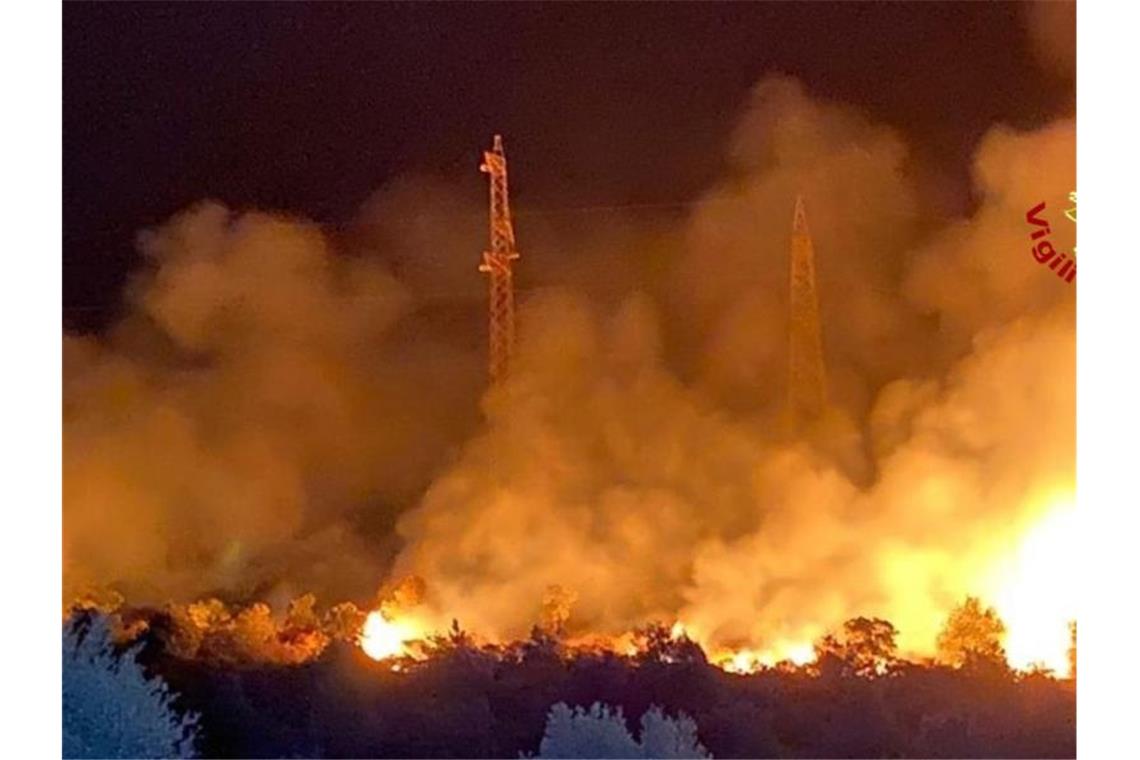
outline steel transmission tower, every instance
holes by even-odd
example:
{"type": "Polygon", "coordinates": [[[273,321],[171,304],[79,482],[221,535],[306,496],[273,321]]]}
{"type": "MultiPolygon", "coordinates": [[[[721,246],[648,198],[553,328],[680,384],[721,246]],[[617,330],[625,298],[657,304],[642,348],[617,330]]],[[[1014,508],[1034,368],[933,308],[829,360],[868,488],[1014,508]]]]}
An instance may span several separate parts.
{"type": "Polygon", "coordinates": [[[479,271],[489,273],[489,369],[491,384],[497,383],[507,376],[513,351],[515,334],[512,262],[519,256],[515,249],[515,241],[508,200],[507,167],[501,136],[495,134],[491,151],[484,151],[480,170],[490,175],[490,250],[484,252],[479,271]]]}
{"type": "Polygon", "coordinates": [[[791,246],[790,287],[790,325],[788,395],[788,410],[793,422],[802,422],[818,416],[826,406],[826,378],[823,357],[819,307],[816,285],[813,243],[808,229],[802,196],[798,196],[795,205],[791,246]]]}

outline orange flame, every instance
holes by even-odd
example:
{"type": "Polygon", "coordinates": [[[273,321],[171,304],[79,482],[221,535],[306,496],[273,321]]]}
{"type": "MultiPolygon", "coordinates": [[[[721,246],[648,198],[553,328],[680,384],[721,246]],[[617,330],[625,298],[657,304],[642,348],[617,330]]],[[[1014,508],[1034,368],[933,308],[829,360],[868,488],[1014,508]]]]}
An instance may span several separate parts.
{"type": "Polygon", "coordinates": [[[362,649],[368,656],[376,660],[382,660],[413,655],[408,648],[409,643],[423,638],[423,634],[418,625],[409,619],[389,620],[380,610],[369,612],[366,618],[360,634],[359,642],[362,649]]]}
{"type": "Polygon", "coordinates": [[[1069,622],[1076,619],[1077,577],[1073,563],[1064,560],[1072,556],[1077,526],[1077,513],[1071,494],[1052,496],[1042,517],[1023,534],[1014,551],[994,568],[991,577],[994,603],[1007,628],[1005,647],[1009,663],[1014,668],[1027,669],[1035,665],[1043,665],[1059,674],[1068,674],[1069,622]]]}

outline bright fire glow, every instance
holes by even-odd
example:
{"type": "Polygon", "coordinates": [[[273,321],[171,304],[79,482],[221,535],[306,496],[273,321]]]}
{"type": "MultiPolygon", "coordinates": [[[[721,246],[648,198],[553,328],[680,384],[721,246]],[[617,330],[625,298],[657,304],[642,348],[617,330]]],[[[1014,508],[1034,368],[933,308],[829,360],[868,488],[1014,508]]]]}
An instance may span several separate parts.
{"type": "Polygon", "coordinates": [[[771,663],[760,662],[757,655],[749,651],[745,650],[735,653],[726,660],[719,663],[720,667],[728,672],[745,674],[753,672],[760,665],[770,665],[771,663]]]}
{"type": "Polygon", "coordinates": [[[742,674],[754,673],[764,668],[774,667],[777,663],[787,661],[799,668],[816,660],[815,648],[810,641],[796,641],[782,640],[764,650],[745,648],[737,650],[717,650],[709,647],[699,634],[688,629],[681,621],[676,621],[671,628],[670,637],[675,640],[685,636],[697,642],[708,652],[712,652],[708,661],[728,672],[742,674]]]}
{"type": "Polygon", "coordinates": [[[1030,527],[1021,539],[1012,556],[999,565],[993,577],[993,602],[1008,631],[1004,645],[1010,665],[1024,670],[1035,664],[1042,664],[1058,674],[1068,674],[1069,622],[1076,619],[1077,588],[1073,546],[1076,539],[1077,513],[1070,494],[1052,500],[1040,519],[1030,527]]]}
{"type": "Polygon", "coordinates": [[[743,649],[712,658],[714,663],[727,672],[743,674],[753,673],[761,669],[775,666],[779,662],[788,661],[799,668],[816,660],[816,654],[813,645],[805,642],[795,643],[784,642],[768,650],[743,649]]]}
{"type": "Polygon", "coordinates": [[[367,616],[360,635],[360,645],[364,652],[373,659],[381,660],[410,654],[406,647],[409,642],[422,638],[422,634],[410,620],[389,620],[379,611],[373,611],[367,616]]]}
{"type": "MultiPolygon", "coordinates": [[[[1023,670],[1042,665],[1059,675],[1069,675],[1070,622],[1076,619],[1077,587],[1072,548],[1076,533],[1076,509],[1070,492],[1048,498],[1046,506],[1012,546],[983,576],[983,601],[993,604],[1006,627],[1004,646],[1010,666],[1023,670]]],[[[358,643],[369,657],[380,660],[417,655],[408,645],[424,639],[424,629],[414,620],[402,617],[390,619],[377,609],[367,615],[358,643]]],[[[801,667],[816,660],[816,651],[809,641],[781,640],[764,649],[714,650],[708,660],[729,672],[748,674],[786,661],[801,667]]],[[[633,655],[639,651],[630,634],[609,641],[609,649],[633,655]]],[[[700,635],[678,620],[671,626],[670,635],[674,640],[686,636],[705,646],[700,635]]]]}
{"type": "Polygon", "coordinates": [[[784,658],[790,661],[797,666],[802,666],[814,661],[816,658],[815,648],[809,643],[791,644],[785,651],[784,658]]]}

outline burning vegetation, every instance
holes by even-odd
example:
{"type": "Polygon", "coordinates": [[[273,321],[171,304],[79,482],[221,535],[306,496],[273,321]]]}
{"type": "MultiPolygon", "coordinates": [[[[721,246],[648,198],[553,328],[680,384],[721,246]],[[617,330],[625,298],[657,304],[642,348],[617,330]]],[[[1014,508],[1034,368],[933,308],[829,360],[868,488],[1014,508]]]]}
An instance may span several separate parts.
{"type": "MultiPolygon", "coordinates": [[[[226,666],[300,665],[319,659],[334,642],[358,647],[363,654],[399,673],[460,646],[498,658],[510,657],[529,646],[542,645],[564,659],[603,655],[636,662],[648,656],[667,662],[698,660],[730,673],[749,674],[772,670],[818,677],[831,667],[858,678],[884,676],[908,661],[898,651],[898,632],[888,620],[855,617],[817,640],[764,650],[708,648],[692,638],[682,622],[654,623],[617,636],[568,635],[559,616],[547,617],[533,626],[528,640],[494,641],[463,630],[455,619],[448,630],[431,630],[418,610],[423,581],[408,577],[375,610],[363,611],[351,602],[338,603],[318,614],[315,596],[308,594],[290,601],[282,614],[276,614],[265,602],[233,607],[216,598],[185,604],[168,604],[163,609],[128,608],[116,594],[88,595],[74,603],[67,615],[72,626],[92,617],[107,618],[115,645],[126,648],[146,639],[174,659],[226,666]]],[[[1067,638],[1057,660],[1040,658],[1022,663],[1007,654],[1008,629],[996,611],[970,596],[951,611],[938,636],[936,656],[916,659],[917,664],[937,664],[956,669],[985,663],[1014,677],[1029,675],[1075,677],[1075,621],[1067,625],[1067,638]]]]}
{"type": "MultiPolygon", "coordinates": [[[[570,639],[536,625],[527,639],[490,644],[454,625],[444,634],[426,634],[406,615],[376,610],[366,615],[347,603],[316,617],[311,597],[303,597],[278,620],[261,604],[233,611],[216,600],[157,611],[121,609],[109,615],[119,649],[133,646],[145,668],[176,689],[178,713],[201,714],[195,750],[206,756],[447,756],[459,749],[468,757],[505,757],[533,751],[540,744],[544,715],[556,703],[616,705],[634,719],[653,705],[694,717],[699,740],[717,757],[925,756],[936,757],[1010,756],[1071,757],[1074,753],[1075,688],[1042,670],[1014,671],[1007,666],[1001,644],[1002,624],[996,613],[970,598],[952,613],[939,640],[939,661],[910,661],[898,655],[895,627],[883,619],[856,618],[814,644],[799,661],[762,664],[745,651],[713,660],[677,626],[652,625],[611,641],[570,639]]],[[[69,626],[84,631],[101,612],[76,610],[69,626]]]]}

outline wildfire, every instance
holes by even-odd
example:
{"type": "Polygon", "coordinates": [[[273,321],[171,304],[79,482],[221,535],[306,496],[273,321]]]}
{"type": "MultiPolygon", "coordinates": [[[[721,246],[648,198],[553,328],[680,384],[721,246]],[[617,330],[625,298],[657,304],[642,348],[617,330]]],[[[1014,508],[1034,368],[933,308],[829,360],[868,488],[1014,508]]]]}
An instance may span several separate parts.
{"type": "Polygon", "coordinates": [[[814,647],[811,643],[797,643],[788,645],[784,651],[783,659],[787,659],[797,666],[802,666],[814,661],[816,658],[816,653],[814,647]]]}
{"type": "MultiPolygon", "coordinates": [[[[735,650],[714,651],[709,659],[711,663],[728,672],[742,674],[754,673],[764,668],[771,668],[782,662],[790,662],[798,668],[815,661],[817,656],[814,645],[808,641],[796,641],[782,640],[769,648],[761,650],[746,648],[735,650]]],[[[686,637],[695,641],[708,651],[708,644],[699,635],[689,630],[681,621],[676,621],[670,629],[670,637],[675,640],[686,637]]]]}
{"type": "Polygon", "coordinates": [[[1010,666],[1021,669],[1042,664],[1059,674],[1068,674],[1069,622],[1076,619],[1077,584],[1074,564],[1064,559],[1073,556],[1071,549],[1077,530],[1077,513],[1071,494],[1051,497],[1041,518],[1024,533],[1013,552],[999,563],[993,572],[991,580],[994,603],[1008,631],[1004,645],[1010,666]]]}
{"type": "Polygon", "coordinates": [[[383,660],[403,656],[411,656],[412,652],[408,648],[408,643],[421,639],[423,635],[419,627],[409,619],[389,620],[380,610],[368,613],[361,631],[359,643],[362,649],[368,656],[376,660],[383,660]]]}
{"type": "MultiPolygon", "coordinates": [[[[401,669],[410,659],[423,660],[431,656],[435,641],[447,636],[430,626],[431,612],[418,607],[423,597],[423,580],[410,576],[389,592],[379,607],[366,614],[349,601],[333,606],[321,617],[314,612],[315,598],[310,594],[292,601],[283,619],[276,620],[269,606],[259,602],[235,611],[216,599],[167,608],[175,629],[168,646],[179,656],[190,658],[203,653],[226,661],[296,663],[318,657],[330,641],[354,641],[370,659],[391,662],[392,670],[401,669]]],[[[970,584],[977,596],[995,608],[1006,633],[1002,642],[1009,665],[1022,671],[1042,666],[1059,675],[1070,675],[1071,622],[1076,618],[1077,587],[1072,563],[1065,562],[1075,533],[1077,515],[1072,493],[1052,492],[1042,500],[1034,518],[1012,528],[1014,538],[986,548],[996,558],[970,584]]],[[[802,630],[767,639],[757,646],[746,643],[730,648],[718,645],[697,626],[676,619],[668,628],[639,629],[622,634],[580,633],[562,640],[560,646],[568,655],[606,651],[634,658],[669,639],[675,642],[692,641],[703,649],[709,662],[728,672],[747,674],[770,668],[802,667],[816,661],[816,648],[802,630]]],[[[118,595],[95,595],[82,596],[71,608],[114,614],[124,600],[118,595]]],[[[145,627],[146,617],[130,611],[119,622],[127,641],[145,627]]],[[[480,640],[488,650],[507,652],[513,644],[493,638],[480,640]]],[[[923,649],[903,646],[902,655],[924,655],[923,649]]],[[[453,635],[461,634],[456,623],[453,635]]]]}
{"type": "Polygon", "coordinates": [[[813,645],[809,643],[797,643],[795,644],[785,644],[762,651],[747,649],[739,650],[713,659],[715,665],[728,672],[742,674],[754,673],[761,669],[774,667],[778,662],[790,662],[798,668],[815,661],[816,653],[813,645]]]}

